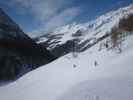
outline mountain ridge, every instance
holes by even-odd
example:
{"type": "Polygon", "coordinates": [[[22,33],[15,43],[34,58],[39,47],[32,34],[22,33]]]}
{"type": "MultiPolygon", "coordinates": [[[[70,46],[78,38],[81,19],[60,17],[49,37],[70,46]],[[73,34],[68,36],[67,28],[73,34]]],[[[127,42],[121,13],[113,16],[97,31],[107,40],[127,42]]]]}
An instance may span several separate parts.
{"type": "Polygon", "coordinates": [[[133,6],[131,3],[130,5],[126,7],[121,8],[117,9],[119,10],[111,11],[101,16],[96,19],[86,23],[81,24],[77,24],[75,23],[61,27],[60,27],[56,29],[52,32],[40,37],[36,38],[35,39],[36,42],[41,45],[45,47],[58,57],[73,51],[73,46],[76,45],[76,46],[79,50],[76,51],[83,51],[85,50],[93,44],[100,38],[101,38],[108,33],[110,33],[114,27],[118,27],[118,25],[121,19],[128,17],[131,14],[133,14],[133,6]],[[65,51],[66,53],[63,52],[65,51]],[[63,50],[60,50],[61,49],[63,50]]]}

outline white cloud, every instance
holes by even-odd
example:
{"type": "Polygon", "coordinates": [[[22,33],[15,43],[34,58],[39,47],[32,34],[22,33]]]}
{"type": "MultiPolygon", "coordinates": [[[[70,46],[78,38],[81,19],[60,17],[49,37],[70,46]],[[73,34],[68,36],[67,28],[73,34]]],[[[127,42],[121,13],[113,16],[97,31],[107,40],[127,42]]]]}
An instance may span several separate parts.
{"type": "Polygon", "coordinates": [[[57,13],[57,11],[63,7],[66,3],[68,1],[64,0],[12,0],[14,4],[14,5],[18,5],[25,10],[28,10],[35,16],[33,17],[38,18],[36,19],[42,21],[46,21],[48,20],[57,13]]]}
{"type": "Polygon", "coordinates": [[[47,31],[57,28],[57,27],[62,26],[72,21],[75,17],[79,15],[81,11],[80,7],[72,7],[74,8],[70,8],[66,9],[59,14],[58,14],[49,20],[45,27],[45,28],[47,31]]]}

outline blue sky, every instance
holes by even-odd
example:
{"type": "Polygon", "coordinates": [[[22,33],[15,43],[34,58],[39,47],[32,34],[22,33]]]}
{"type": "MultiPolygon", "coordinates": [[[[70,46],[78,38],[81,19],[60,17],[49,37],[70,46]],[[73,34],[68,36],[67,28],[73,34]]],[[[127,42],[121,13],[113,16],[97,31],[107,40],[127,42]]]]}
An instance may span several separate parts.
{"type": "MultiPolygon", "coordinates": [[[[81,23],[94,19],[98,16],[103,14],[111,10],[113,10],[119,8],[119,7],[128,5],[132,3],[133,3],[133,0],[0,0],[0,7],[1,7],[6,11],[9,16],[11,16],[14,21],[16,21],[16,23],[20,25],[20,26],[25,32],[30,33],[34,33],[37,31],[41,30],[50,31],[56,28],[57,27],[65,25],[74,22],[81,23]]],[[[34,35],[40,35],[38,34],[31,34],[34,35]]]]}

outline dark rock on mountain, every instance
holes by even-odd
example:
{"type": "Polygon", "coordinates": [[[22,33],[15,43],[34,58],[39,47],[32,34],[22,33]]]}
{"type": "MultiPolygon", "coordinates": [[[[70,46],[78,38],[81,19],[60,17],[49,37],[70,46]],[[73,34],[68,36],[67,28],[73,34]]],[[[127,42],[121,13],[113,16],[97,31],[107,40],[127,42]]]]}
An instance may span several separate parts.
{"type": "Polygon", "coordinates": [[[77,37],[82,36],[82,32],[83,31],[79,30],[75,33],[71,35],[74,37],[77,37]]]}
{"type": "Polygon", "coordinates": [[[53,54],[54,55],[57,57],[59,57],[63,56],[68,53],[73,52],[79,52],[79,47],[77,43],[78,43],[78,39],[74,40],[70,40],[65,43],[61,45],[57,46],[53,49],[51,51],[53,54]]]}
{"type": "MultiPolygon", "coordinates": [[[[78,38],[76,39],[69,40],[67,41],[63,44],[59,44],[57,43],[60,43],[59,39],[60,39],[63,34],[59,34],[55,35],[46,35],[42,36],[43,39],[45,37],[49,39],[44,42],[39,43],[40,46],[43,47],[49,48],[49,49],[53,55],[57,57],[58,58],[65,55],[66,54],[72,52],[79,52],[80,50],[80,46],[79,48],[78,42],[80,42],[80,40],[78,38]],[[57,44],[58,44],[58,45],[56,45],[54,48],[54,44],[57,44]],[[53,48],[52,46],[53,44],[53,48]]],[[[80,31],[77,32],[72,35],[75,37],[79,37],[79,35],[82,35],[78,32],[80,31]]],[[[36,38],[33,40],[37,41],[41,38],[40,36],[39,38],[36,38]]]]}
{"type": "Polygon", "coordinates": [[[14,80],[18,78],[24,74],[25,73],[32,70],[37,68],[42,65],[46,64],[54,60],[55,58],[46,48],[41,46],[37,44],[23,32],[17,24],[12,21],[8,15],[7,16],[1,8],[0,10],[0,81],[5,81],[14,80]]]}

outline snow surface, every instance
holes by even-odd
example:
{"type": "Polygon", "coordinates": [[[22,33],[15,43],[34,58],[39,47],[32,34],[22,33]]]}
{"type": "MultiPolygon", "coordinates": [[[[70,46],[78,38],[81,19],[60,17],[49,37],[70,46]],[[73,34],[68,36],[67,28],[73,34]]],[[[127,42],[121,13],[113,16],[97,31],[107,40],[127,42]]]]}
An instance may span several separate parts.
{"type": "MultiPolygon", "coordinates": [[[[106,41],[106,40],[103,41],[90,48],[84,52],[78,54],[78,57],[74,58],[71,53],[68,54],[58,59],[51,63],[41,67],[29,73],[22,77],[18,80],[12,83],[5,86],[0,87],[0,100],[133,100],[133,61],[132,62],[133,56],[133,44],[132,39],[133,41],[133,35],[131,35],[127,37],[126,38],[122,45],[122,53],[116,53],[116,51],[110,50],[105,49],[105,48],[100,51],[99,50],[100,45],[106,41]],[[94,63],[97,62],[97,64],[94,63]]],[[[128,6],[130,7],[133,8],[132,6],[128,6]]],[[[128,8],[129,11],[129,8],[127,7],[125,10],[128,8]]]]}
{"type": "Polygon", "coordinates": [[[72,54],[69,54],[65,56],[60,58],[53,62],[47,65],[41,67],[34,71],[29,73],[15,82],[10,84],[6,86],[0,87],[0,100],[132,100],[133,98],[133,94],[132,96],[133,90],[133,60],[132,62],[133,56],[133,44],[132,39],[133,41],[133,36],[131,35],[132,36],[128,36],[123,44],[123,52],[119,54],[113,51],[108,51],[105,49],[98,51],[99,47],[100,44],[98,44],[84,52],[79,54],[77,58],[73,58],[72,54]],[[97,66],[93,65],[96,60],[97,62],[97,66]],[[73,66],[75,63],[76,67],[73,66]]]}

